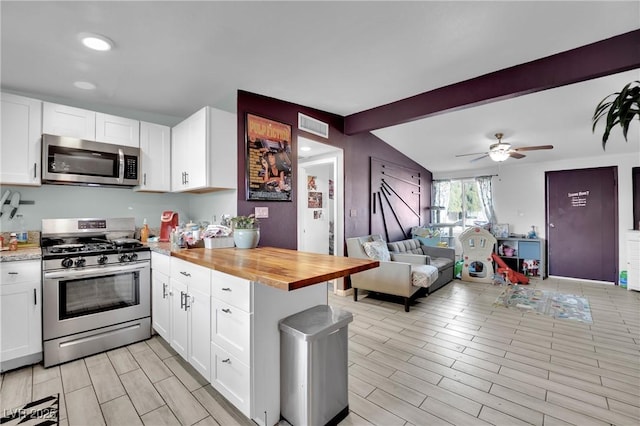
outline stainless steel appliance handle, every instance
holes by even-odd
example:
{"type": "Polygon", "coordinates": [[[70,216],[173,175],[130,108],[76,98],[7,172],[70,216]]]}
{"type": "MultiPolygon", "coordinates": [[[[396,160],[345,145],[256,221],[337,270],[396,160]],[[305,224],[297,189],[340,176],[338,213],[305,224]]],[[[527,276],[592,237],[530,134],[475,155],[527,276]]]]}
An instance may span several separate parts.
{"type": "Polygon", "coordinates": [[[79,278],[104,275],[110,273],[116,273],[129,272],[138,270],[142,270],[149,267],[149,262],[139,262],[139,263],[123,265],[99,267],[95,268],[86,268],[79,270],[62,270],[43,273],[45,279],[68,278],[79,278]]]}
{"type": "Polygon", "coordinates": [[[124,151],[120,148],[119,150],[118,148],[119,162],[119,163],[118,183],[123,183],[124,179],[125,160],[124,159],[124,151]]]}

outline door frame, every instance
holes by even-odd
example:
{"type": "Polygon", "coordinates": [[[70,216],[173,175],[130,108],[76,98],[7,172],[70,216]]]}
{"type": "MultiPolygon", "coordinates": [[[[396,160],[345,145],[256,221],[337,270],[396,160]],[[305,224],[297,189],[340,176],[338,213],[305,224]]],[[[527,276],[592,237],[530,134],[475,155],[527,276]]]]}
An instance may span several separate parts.
{"type": "MultiPolygon", "coordinates": [[[[342,148],[334,147],[331,151],[325,154],[321,154],[305,159],[299,159],[297,167],[298,179],[300,179],[301,173],[301,169],[310,166],[322,164],[333,164],[334,196],[334,216],[335,220],[334,225],[334,256],[343,256],[345,243],[344,232],[344,222],[345,218],[344,207],[344,152],[342,148]]],[[[300,195],[306,187],[306,181],[303,186],[300,182],[298,187],[297,228],[297,247],[300,248],[303,244],[302,240],[304,236],[302,227],[304,223],[302,216],[307,207],[306,202],[306,197],[301,197],[300,195]]],[[[333,281],[334,287],[334,294],[339,289],[344,288],[344,278],[339,278],[333,281]]],[[[317,143],[323,143],[313,140],[311,141],[317,143]]]]}

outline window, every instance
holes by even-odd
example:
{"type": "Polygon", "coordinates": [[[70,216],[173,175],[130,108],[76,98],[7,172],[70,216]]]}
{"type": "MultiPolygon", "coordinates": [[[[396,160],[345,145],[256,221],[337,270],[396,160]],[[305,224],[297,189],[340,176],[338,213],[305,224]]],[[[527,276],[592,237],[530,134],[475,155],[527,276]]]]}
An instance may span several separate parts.
{"type": "Polygon", "coordinates": [[[487,217],[486,209],[483,205],[481,189],[483,185],[488,195],[484,197],[493,211],[492,203],[490,177],[489,178],[442,180],[433,182],[432,191],[433,206],[431,208],[431,222],[449,226],[455,236],[471,226],[484,225],[490,221],[487,217]],[[488,181],[488,190],[486,186],[488,181]]]}

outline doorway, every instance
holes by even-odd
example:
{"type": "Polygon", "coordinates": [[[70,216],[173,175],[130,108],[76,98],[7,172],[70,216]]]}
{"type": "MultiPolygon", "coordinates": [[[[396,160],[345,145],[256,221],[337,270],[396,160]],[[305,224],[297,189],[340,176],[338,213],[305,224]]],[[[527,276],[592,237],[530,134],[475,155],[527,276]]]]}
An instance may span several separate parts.
{"type": "Polygon", "coordinates": [[[548,255],[549,275],[615,283],[617,282],[618,258],[618,224],[617,167],[603,167],[584,169],[546,172],[546,233],[548,241],[548,255]]]}
{"type": "MultiPolygon", "coordinates": [[[[298,212],[297,247],[300,251],[343,256],[344,242],[344,218],[343,153],[342,149],[301,137],[298,137],[298,212]]],[[[335,291],[339,288],[343,288],[342,278],[331,283],[335,291]]]]}

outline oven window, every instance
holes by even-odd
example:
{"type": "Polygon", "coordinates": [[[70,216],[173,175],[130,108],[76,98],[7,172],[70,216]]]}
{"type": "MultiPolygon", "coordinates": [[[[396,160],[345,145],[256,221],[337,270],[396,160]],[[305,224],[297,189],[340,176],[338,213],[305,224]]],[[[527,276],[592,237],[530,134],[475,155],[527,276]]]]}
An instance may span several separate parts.
{"type": "Polygon", "coordinates": [[[59,296],[60,306],[59,310],[60,320],[78,317],[91,314],[123,308],[140,304],[139,293],[139,271],[130,273],[118,274],[71,280],[61,280],[59,284],[59,296]]]}

